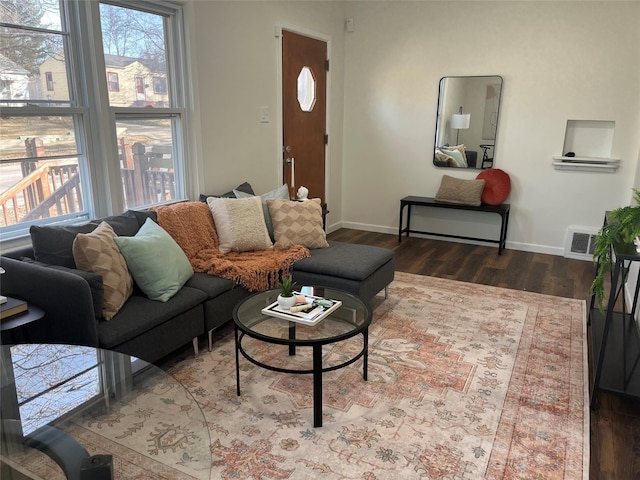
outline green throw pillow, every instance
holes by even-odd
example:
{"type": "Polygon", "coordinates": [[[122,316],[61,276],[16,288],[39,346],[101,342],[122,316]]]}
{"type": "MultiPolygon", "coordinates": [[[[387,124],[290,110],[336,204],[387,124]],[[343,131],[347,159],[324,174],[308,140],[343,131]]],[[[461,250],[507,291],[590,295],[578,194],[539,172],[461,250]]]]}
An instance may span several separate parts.
{"type": "Polygon", "coordinates": [[[151,299],[166,302],[180,290],[193,274],[193,270],[187,256],[180,247],[166,231],[150,219],[147,219],[136,235],[132,237],[115,237],[114,240],[125,259],[130,273],[142,291],[151,299]]]}
{"type": "Polygon", "coordinates": [[[460,151],[455,149],[453,150],[448,150],[444,148],[440,150],[445,154],[451,156],[455,161],[458,167],[460,167],[464,168],[468,167],[466,160],[463,156],[463,155],[460,151]]]}

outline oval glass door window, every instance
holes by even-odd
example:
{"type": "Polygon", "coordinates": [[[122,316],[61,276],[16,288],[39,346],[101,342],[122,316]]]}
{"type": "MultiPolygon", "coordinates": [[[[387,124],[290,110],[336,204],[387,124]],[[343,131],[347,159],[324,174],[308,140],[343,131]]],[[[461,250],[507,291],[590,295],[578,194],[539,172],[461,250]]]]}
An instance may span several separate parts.
{"type": "Polygon", "coordinates": [[[304,65],[297,79],[297,99],[303,112],[311,112],[315,103],[315,79],[312,70],[308,67],[304,65]]]}

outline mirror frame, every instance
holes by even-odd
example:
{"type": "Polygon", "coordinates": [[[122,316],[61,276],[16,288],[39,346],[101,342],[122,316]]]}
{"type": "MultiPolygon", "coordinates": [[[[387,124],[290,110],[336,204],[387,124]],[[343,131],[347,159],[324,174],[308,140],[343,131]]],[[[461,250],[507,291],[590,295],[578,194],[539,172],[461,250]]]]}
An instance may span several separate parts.
{"type": "Polygon", "coordinates": [[[495,154],[504,80],[502,76],[496,75],[483,75],[481,76],[445,76],[440,79],[439,88],[434,146],[433,165],[437,167],[448,168],[483,169],[495,167],[495,154]],[[460,113],[460,106],[467,117],[468,127],[457,130],[451,126],[452,115],[460,113]],[[465,145],[464,153],[462,161],[457,154],[451,156],[440,151],[442,146],[455,146],[460,144],[465,145]],[[447,83],[452,87],[455,82],[447,82],[448,79],[461,81],[466,80],[474,83],[463,90],[459,89],[459,93],[446,91],[447,83]],[[464,140],[465,135],[476,139],[466,143],[464,140]],[[476,117],[481,121],[474,121],[476,117]],[[492,86],[492,91],[487,90],[492,86]],[[498,84],[498,89],[494,88],[498,84]],[[490,106],[491,110],[486,109],[490,106]]]}

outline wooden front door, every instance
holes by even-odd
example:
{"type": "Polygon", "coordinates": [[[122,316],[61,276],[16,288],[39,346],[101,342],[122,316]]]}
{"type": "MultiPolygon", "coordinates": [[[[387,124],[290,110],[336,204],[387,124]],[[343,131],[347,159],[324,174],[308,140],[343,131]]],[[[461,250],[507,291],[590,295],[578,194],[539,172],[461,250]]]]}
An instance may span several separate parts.
{"type": "Polygon", "coordinates": [[[326,42],[283,30],[282,52],[283,124],[283,180],[290,186],[290,194],[294,199],[299,186],[305,186],[309,191],[309,198],[321,198],[325,204],[326,91],[326,83],[328,63],[326,42]]]}

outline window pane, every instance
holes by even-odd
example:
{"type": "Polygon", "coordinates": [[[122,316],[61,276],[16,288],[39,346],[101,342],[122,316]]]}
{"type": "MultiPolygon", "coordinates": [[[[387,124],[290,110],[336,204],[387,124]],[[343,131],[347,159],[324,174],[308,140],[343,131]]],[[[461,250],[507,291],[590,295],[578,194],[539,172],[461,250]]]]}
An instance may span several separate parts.
{"type": "Polygon", "coordinates": [[[49,117],[4,117],[0,119],[0,227],[8,227],[30,221],[78,213],[86,210],[85,197],[82,187],[73,116],[51,116],[49,117]]]}
{"type": "Polygon", "coordinates": [[[178,199],[180,195],[176,191],[176,175],[173,131],[175,130],[173,124],[178,120],[171,118],[144,120],[138,119],[117,121],[116,128],[118,135],[118,148],[125,204],[127,209],[146,206],[178,199]]]}
{"type": "Polygon", "coordinates": [[[96,349],[62,345],[18,345],[11,347],[17,397],[20,404],[20,415],[25,435],[52,421],[96,396],[100,393],[100,383],[96,349]]]}
{"type": "Polygon", "coordinates": [[[9,28],[0,28],[0,96],[4,104],[19,106],[24,102],[35,103],[62,101],[68,104],[69,98],[69,89],[67,75],[67,67],[63,47],[63,36],[58,34],[39,33],[9,28]]]}
{"type": "Polygon", "coordinates": [[[302,111],[307,112],[312,111],[315,101],[315,79],[312,70],[305,65],[301,70],[297,79],[297,98],[302,111]]]}
{"type": "Polygon", "coordinates": [[[0,4],[0,22],[54,30],[61,30],[60,11],[58,0],[42,0],[38,1],[20,0],[3,0],[0,4]]]}
{"type": "Polygon", "coordinates": [[[1,160],[68,155],[78,155],[73,116],[48,116],[42,117],[31,116],[29,117],[0,117],[0,156],[1,160]]]}
{"type": "Polygon", "coordinates": [[[170,107],[167,83],[167,68],[166,64],[164,16],[107,4],[100,4],[100,10],[102,33],[110,106],[125,107],[170,107]]]}

